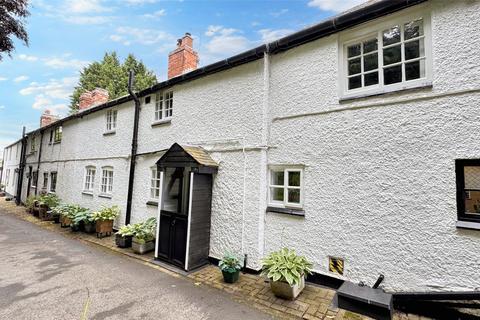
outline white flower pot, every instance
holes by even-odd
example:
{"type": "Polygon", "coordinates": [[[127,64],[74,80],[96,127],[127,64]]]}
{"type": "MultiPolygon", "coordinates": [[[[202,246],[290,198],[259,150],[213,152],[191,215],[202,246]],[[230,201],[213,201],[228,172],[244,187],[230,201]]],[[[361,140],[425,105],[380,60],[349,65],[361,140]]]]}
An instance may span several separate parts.
{"type": "Polygon", "coordinates": [[[270,283],[272,291],[273,292],[275,296],[286,299],[290,300],[294,300],[301,292],[304,289],[305,285],[305,281],[304,277],[302,277],[299,282],[298,284],[291,286],[286,282],[282,281],[271,281],[270,283]]]}

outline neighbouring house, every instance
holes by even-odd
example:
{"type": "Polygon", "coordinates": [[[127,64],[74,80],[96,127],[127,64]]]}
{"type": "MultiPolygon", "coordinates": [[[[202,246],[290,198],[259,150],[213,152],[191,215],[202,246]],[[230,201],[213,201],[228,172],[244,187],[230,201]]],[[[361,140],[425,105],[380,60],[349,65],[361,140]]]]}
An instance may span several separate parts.
{"type": "Polygon", "coordinates": [[[108,93],[101,89],[82,95],[80,112],[62,119],[48,119],[43,126],[5,149],[3,182],[8,193],[19,196],[23,202],[28,195],[54,191],[63,200],[95,209],[103,205],[120,205],[122,213],[115,223],[116,227],[151,217],[159,217],[155,257],[189,270],[229,251],[244,256],[249,269],[260,270],[262,256],[281,247],[293,248],[313,262],[318,275],[356,282],[373,283],[380,273],[386,276],[382,287],[389,292],[472,291],[480,287],[480,275],[476,261],[480,261],[480,143],[480,63],[480,1],[407,0],[372,1],[301,31],[208,66],[197,68],[198,57],[190,33],[184,36],[169,57],[169,79],[136,94],[138,102],[130,95],[108,101],[108,93]],[[19,181],[23,181],[21,193],[14,193],[19,181]],[[23,165],[20,158],[22,145],[26,151],[23,165]],[[331,267],[343,260],[342,268],[331,267]]]}

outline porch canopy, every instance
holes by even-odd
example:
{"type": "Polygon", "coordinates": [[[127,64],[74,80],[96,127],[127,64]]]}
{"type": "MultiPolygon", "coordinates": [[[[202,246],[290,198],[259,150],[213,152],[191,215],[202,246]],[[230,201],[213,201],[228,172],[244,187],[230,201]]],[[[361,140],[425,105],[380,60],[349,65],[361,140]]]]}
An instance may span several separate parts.
{"type": "Polygon", "coordinates": [[[196,172],[204,174],[212,174],[218,172],[218,165],[208,154],[203,148],[195,146],[182,146],[175,142],[162,156],[156,163],[159,169],[172,168],[191,167],[193,172],[196,172]]]}

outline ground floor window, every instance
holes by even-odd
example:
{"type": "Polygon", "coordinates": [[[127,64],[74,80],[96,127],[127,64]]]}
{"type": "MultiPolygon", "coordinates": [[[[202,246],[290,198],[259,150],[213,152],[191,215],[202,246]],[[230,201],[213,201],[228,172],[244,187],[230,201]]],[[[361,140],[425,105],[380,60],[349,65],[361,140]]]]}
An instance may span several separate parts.
{"type": "Polygon", "coordinates": [[[35,171],[33,173],[32,171],[31,186],[32,188],[36,188],[37,184],[37,181],[38,173],[39,172],[35,171]]]}
{"type": "Polygon", "coordinates": [[[458,220],[462,221],[479,222],[480,224],[480,159],[468,159],[464,160],[456,160],[456,171],[457,193],[457,208],[458,220]]]}
{"type": "Polygon", "coordinates": [[[111,194],[113,190],[113,168],[111,167],[106,167],[102,168],[102,174],[101,189],[101,193],[106,194],[111,194]]]}
{"type": "Polygon", "coordinates": [[[57,176],[57,172],[51,172],[50,175],[50,192],[54,193],[56,192],[57,176]]]}
{"type": "Polygon", "coordinates": [[[84,191],[93,191],[94,187],[94,183],[96,170],[95,167],[89,166],[85,168],[85,174],[84,191]]]}
{"type": "Polygon", "coordinates": [[[158,167],[154,167],[152,168],[151,169],[151,181],[150,194],[150,198],[153,199],[157,200],[159,199],[160,191],[160,174],[161,172],[156,168],[158,167]]]}
{"type": "Polygon", "coordinates": [[[48,186],[48,175],[50,175],[46,172],[44,173],[43,174],[43,183],[42,188],[46,190],[48,186]]]}
{"type": "Polygon", "coordinates": [[[303,171],[301,168],[291,167],[270,167],[269,196],[269,204],[278,207],[292,207],[301,208],[303,205],[303,171]]]}

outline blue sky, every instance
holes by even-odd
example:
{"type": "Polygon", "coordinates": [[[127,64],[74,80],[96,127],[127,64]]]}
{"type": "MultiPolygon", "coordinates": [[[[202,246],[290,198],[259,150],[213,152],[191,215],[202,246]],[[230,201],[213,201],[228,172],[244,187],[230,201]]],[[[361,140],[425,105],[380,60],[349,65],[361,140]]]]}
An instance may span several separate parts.
{"type": "Polygon", "coordinates": [[[188,31],[194,36],[194,48],[199,52],[201,66],[249,49],[311,25],[364,1],[361,0],[291,0],[263,1],[245,0],[241,1],[147,0],[32,0],[27,26],[30,42],[28,48],[18,42],[12,58],[6,57],[0,62],[0,158],[4,147],[20,137],[22,125],[31,130],[38,127],[40,114],[47,108],[60,115],[65,115],[68,111],[69,96],[78,80],[79,71],[90,62],[101,59],[106,51],[116,51],[122,60],[131,52],[155,72],[159,81],[165,80],[168,52],[176,46],[176,39],[188,31]]]}

